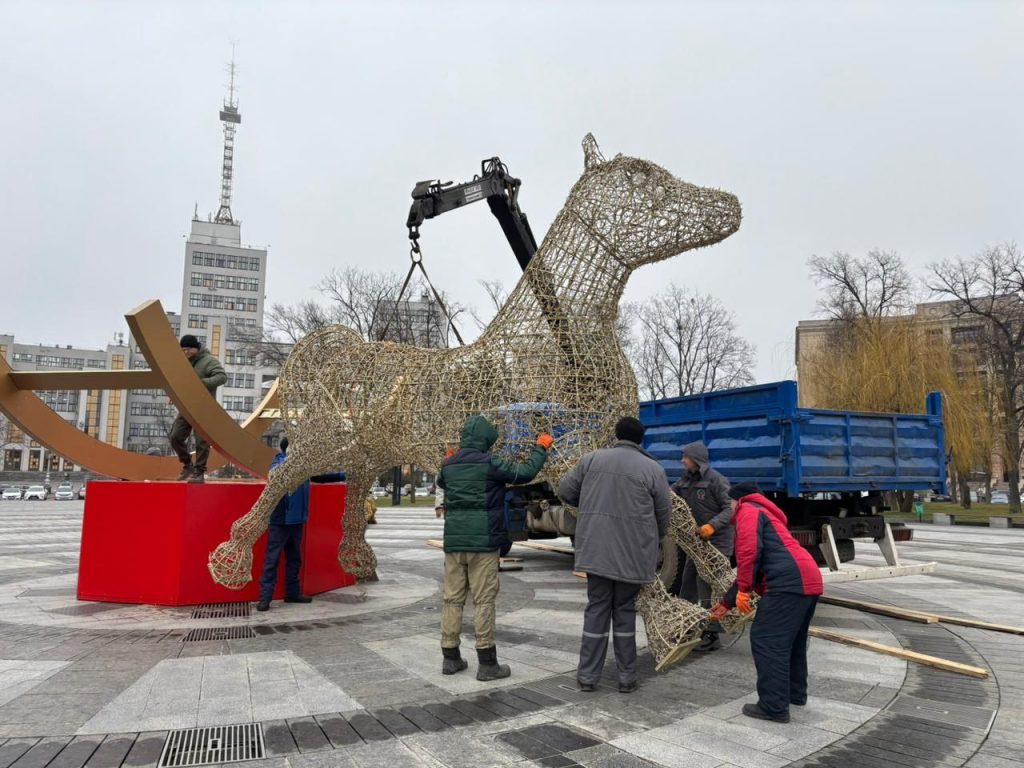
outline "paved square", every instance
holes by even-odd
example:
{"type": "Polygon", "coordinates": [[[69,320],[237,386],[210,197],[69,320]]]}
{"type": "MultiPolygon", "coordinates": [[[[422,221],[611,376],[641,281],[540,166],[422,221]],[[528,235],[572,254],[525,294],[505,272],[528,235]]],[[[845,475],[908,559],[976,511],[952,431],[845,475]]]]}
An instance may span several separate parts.
{"type": "MultiPolygon", "coordinates": [[[[441,524],[429,509],[381,509],[367,535],[380,560],[380,581],[319,595],[310,606],[274,603],[271,611],[244,617],[191,619],[191,609],[80,603],[74,598],[81,503],[0,503],[0,768],[155,766],[169,729],[258,721],[264,728],[268,768],[336,766],[583,766],[596,768],[863,765],[1017,766],[1024,747],[1024,673],[1018,671],[1024,638],[950,625],[919,625],[821,604],[814,623],[840,632],[990,668],[988,681],[962,677],[850,647],[813,639],[809,648],[811,697],[786,726],[748,719],[739,710],[756,696],[747,634],[726,638],[724,648],[655,675],[649,654],[640,651],[641,688],[627,697],[617,693],[611,666],[599,691],[588,695],[575,689],[575,668],[587,588],[564,555],[521,548],[523,571],[502,572],[498,622],[498,655],[513,668],[512,678],[487,685],[475,681],[471,603],[464,614],[463,649],[471,668],[461,675],[441,676],[438,632],[442,554],[425,542],[441,536],[441,524]],[[189,630],[252,628],[250,639],[182,642],[189,630]]],[[[915,526],[916,540],[900,546],[905,561],[941,563],[933,575],[829,585],[832,594],[1017,625],[1024,625],[1024,531],[915,526]]],[[[858,544],[858,564],[882,564],[870,544],[858,544]]],[[[641,624],[637,644],[646,646],[641,624]]]]}

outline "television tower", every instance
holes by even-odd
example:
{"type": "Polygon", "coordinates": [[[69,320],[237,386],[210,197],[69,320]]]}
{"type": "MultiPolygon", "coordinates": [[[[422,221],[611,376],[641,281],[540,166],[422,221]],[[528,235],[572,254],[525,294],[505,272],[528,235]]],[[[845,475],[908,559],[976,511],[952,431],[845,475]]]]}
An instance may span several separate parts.
{"type": "Polygon", "coordinates": [[[216,223],[235,224],[230,207],[231,198],[233,167],[234,137],[236,126],[242,122],[235,93],[235,66],[233,56],[230,66],[230,76],[229,93],[219,114],[224,129],[224,141],[220,201],[219,209],[214,219],[216,223]]]}

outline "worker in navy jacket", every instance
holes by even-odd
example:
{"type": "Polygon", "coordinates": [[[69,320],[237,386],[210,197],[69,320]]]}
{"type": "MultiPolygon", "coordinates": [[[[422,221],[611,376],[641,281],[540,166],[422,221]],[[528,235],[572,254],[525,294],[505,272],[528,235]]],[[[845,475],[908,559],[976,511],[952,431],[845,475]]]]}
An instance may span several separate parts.
{"type": "Polygon", "coordinates": [[[805,705],[807,698],[807,661],[806,652],[808,629],[819,597],[823,591],[822,575],[813,558],[789,533],[785,514],[752,483],[740,483],[729,490],[733,511],[732,522],[736,532],[735,547],[737,574],[735,582],[711,614],[713,619],[719,619],[734,606],[744,615],[752,610],[752,592],[761,596],[750,634],[751,648],[757,673],[758,703],[743,705],[743,714],[754,718],[788,722],[790,705],[805,705]]]}
{"type": "MultiPolygon", "coordinates": [[[[269,520],[267,545],[263,572],[260,582],[260,597],[256,607],[258,611],[268,611],[277,581],[277,570],[282,551],[286,559],[285,582],[285,603],[310,603],[312,598],[302,594],[299,576],[301,564],[301,542],[304,525],[308,518],[310,498],[310,481],[305,481],[296,489],[282,498],[273,511],[269,520]]],[[[271,473],[287,459],[288,437],[281,437],[280,452],[274,457],[270,469],[271,473]]],[[[313,482],[342,482],[346,479],[343,472],[312,477],[313,482]]]]}

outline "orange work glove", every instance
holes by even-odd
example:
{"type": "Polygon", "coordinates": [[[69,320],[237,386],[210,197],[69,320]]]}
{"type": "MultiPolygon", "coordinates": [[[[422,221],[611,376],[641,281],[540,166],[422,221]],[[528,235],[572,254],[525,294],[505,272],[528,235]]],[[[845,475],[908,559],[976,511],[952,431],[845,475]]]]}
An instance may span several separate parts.
{"type": "Polygon", "coordinates": [[[708,539],[715,534],[715,530],[713,526],[709,524],[705,524],[698,529],[699,536],[703,539],[708,539]]]}
{"type": "Polygon", "coordinates": [[[751,596],[749,592],[741,592],[743,591],[737,593],[736,602],[736,607],[740,613],[744,615],[748,614],[753,610],[753,606],[751,604],[751,596]]]}
{"type": "Polygon", "coordinates": [[[537,445],[548,451],[554,443],[554,439],[551,435],[546,433],[543,433],[537,436],[537,445]]]}
{"type": "Polygon", "coordinates": [[[713,607],[710,612],[709,615],[710,620],[716,622],[721,620],[730,610],[724,603],[720,602],[713,607]]]}

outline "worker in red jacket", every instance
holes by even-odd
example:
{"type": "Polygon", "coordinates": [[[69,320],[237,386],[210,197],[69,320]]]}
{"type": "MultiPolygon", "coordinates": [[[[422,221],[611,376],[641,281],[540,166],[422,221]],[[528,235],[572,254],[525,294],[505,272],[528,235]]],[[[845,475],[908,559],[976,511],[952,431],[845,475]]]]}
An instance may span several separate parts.
{"type": "Polygon", "coordinates": [[[750,633],[751,648],[757,673],[758,703],[743,705],[743,714],[755,718],[789,723],[789,705],[805,705],[807,698],[807,661],[806,652],[808,631],[823,584],[821,573],[813,558],[788,532],[786,515],[752,483],[739,483],[728,491],[733,510],[732,523],[736,530],[735,551],[737,574],[734,584],[711,613],[713,619],[719,620],[733,606],[744,614],[751,612],[751,592],[761,595],[750,633]]]}

